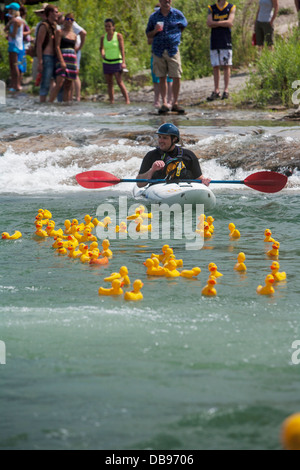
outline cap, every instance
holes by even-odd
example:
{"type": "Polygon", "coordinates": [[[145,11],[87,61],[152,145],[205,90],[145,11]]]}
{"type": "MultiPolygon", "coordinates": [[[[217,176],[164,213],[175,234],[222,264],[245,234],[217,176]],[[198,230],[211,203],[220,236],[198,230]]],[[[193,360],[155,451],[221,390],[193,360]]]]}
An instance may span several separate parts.
{"type": "Polygon", "coordinates": [[[5,7],[7,9],[18,11],[20,10],[20,5],[18,3],[14,2],[10,4],[5,7]]]}
{"type": "Polygon", "coordinates": [[[48,6],[48,3],[43,3],[43,8],[38,10],[33,11],[35,12],[33,13],[38,14],[44,13],[45,8],[48,6]]]}
{"type": "Polygon", "coordinates": [[[166,123],[162,125],[161,125],[157,131],[156,134],[163,135],[169,135],[174,136],[178,138],[179,141],[180,137],[180,134],[178,129],[174,124],[170,123],[166,123]]]}

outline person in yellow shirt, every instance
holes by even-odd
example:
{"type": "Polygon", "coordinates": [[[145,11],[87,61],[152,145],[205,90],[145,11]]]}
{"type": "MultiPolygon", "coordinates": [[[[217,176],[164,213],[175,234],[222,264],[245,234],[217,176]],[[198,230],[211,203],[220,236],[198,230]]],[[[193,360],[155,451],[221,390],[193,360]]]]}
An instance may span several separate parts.
{"type": "Polygon", "coordinates": [[[129,96],[122,78],[122,72],[126,70],[125,55],[124,42],[122,34],[116,32],[114,22],[111,18],[107,18],[104,23],[106,33],[100,38],[100,51],[103,61],[103,70],[108,87],[108,91],[110,103],[114,104],[114,88],[113,77],[115,76],[118,85],[125,100],[126,104],[130,104],[129,96]]]}

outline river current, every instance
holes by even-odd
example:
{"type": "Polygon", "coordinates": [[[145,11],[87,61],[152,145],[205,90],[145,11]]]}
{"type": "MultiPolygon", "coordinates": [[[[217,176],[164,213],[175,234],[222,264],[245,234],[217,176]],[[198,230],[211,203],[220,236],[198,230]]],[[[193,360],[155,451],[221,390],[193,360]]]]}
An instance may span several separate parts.
{"type": "Polygon", "coordinates": [[[162,122],[172,122],[179,127],[185,144],[199,156],[203,173],[216,180],[242,179],[256,171],[281,167],[277,152],[290,156],[290,165],[284,160],[282,171],[293,163],[293,149],[299,148],[300,133],[298,124],[280,120],[264,111],[188,109],[187,115],[163,117],[154,114],[150,104],[134,103],[130,105],[83,102],[71,106],[38,104],[34,99],[25,95],[7,99],[6,105],[0,105],[0,233],[21,230],[23,237],[17,240],[0,240],[0,406],[1,410],[0,449],[89,449],[122,450],[281,449],[280,428],[285,417],[300,410],[300,355],[294,345],[300,340],[299,307],[300,248],[299,225],[299,172],[295,168],[285,189],[275,194],[260,193],[242,185],[216,184],[211,186],[217,197],[217,207],[208,214],[214,217],[215,232],[200,250],[187,250],[185,237],[160,239],[143,236],[137,239],[116,237],[113,227],[105,234],[110,240],[113,257],[107,266],[95,267],[57,254],[52,247],[53,240],[34,237],[35,218],[40,208],[50,210],[57,229],[63,227],[66,219],[82,222],[86,213],[95,217],[101,204],[118,210],[121,198],[126,198],[129,216],[136,202],[132,195],[133,184],[125,183],[99,190],[87,190],[77,185],[75,174],[89,170],[103,170],[122,178],[135,178],[144,154],[156,145],[155,131],[162,122]],[[143,262],[168,243],[186,270],[199,265],[201,272],[195,279],[149,277],[143,262]],[[143,301],[127,303],[122,297],[98,296],[99,286],[110,287],[104,278],[124,265],[128,268],[131,285],[139,277],[143,283],[143,301]],[[264,231],[268,228],[280,243],[279,270],[287,272],[287,280],[276,285],[273,296],[260,296],[255,291],[271,270],[270,245],[264,241],[264,231]],[[215,262],[223,276],[217,280],[217,297],[203,297],[201,292],[207,281],[209,262],[215,262]],[[245,252],[247,271],[242,274],[233,269],[240,251],[245,252]],[[228,227],[232,221],[242,234],[239,240],[230,240],[228,227]]]}

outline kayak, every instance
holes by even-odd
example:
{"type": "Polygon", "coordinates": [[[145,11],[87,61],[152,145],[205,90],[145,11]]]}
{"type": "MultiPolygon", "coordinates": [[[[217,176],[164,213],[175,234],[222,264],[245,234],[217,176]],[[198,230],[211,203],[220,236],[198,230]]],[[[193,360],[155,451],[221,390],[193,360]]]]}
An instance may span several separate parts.
{"type": "Polygon", "coordinates": [[[160,203],[173,204],[178,203],[182,205],[185,204],[203,204],[206,211],[214,208],[216,204],[216,198],[213,192],[206,186],[200,183],[192,182],[179,182],[175,183],[161,183],[149,185],[142,188],[134,187],[133,192],[133,196],[137,199],[143,199],[153,203],[160,203]]]}

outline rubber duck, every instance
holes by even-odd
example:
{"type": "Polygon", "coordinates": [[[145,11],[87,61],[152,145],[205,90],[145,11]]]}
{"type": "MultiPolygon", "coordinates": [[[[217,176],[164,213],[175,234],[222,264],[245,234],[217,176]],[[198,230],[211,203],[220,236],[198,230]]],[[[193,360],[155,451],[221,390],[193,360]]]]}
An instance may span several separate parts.
{"type": "Polygon", "coordinates": [[[214,286],[216,285],[216,280],[213,278],[209,278],[206,285],[202,290],[202,295],[207,296],[216,296],[217,294],[217,292],[214,286]]]}
{"type": "Polygon", "coordinates": [[[169,278],[178,277],[180,276],[180,272],[177,269],[176,263],[174,260],[170,260],[168,263],[167,267],[165,267],[165,277],[169,278]]]}
{"type": "Polygon", "coordinates": [[[67,235],[71,233],[71,221],[68,219],[67,218],[64,222],[64,233],[67,235]]]}
{"type": "Polygon", "coordinates": [[[90,227],[92,229],[95,227],[92,221],[92,217],[88,214],[86,214],[84,218],[84,227],[90,227]]]}
{"type": "Polygon", "coordinates": [[[109,263],[109,259],[106,257],[101,257],[99,256],[100,254],[98,250],[97,249],[92,251],[89,251],[90,260],[89,264],[92,265],[98,265],[103,266],[101,265],[106,265],[109,263]]]}
{"type": "Polygon", "coordinates": [[[212,232],[210,231],[210,227],[208,223],[206,222],[204,222],[204,238],[206,239],[210,239],[212,236],[212,232]]]}
{"type": "Polygon", "coordinates": [[[172,248],[168,247],[169,248],[166,248],[164,256],[161,259],[161,263],[164,265],[168,263],[171,258],[171,257],[175,256],[172,248]]]}
{"type": "Polygon", "coordinates": [[[272,242],[272,243],[276,241],[272,238],[272,234],[271,230],[267,229],[266,229],[264,233],[265,237],[264,242],[272,242]]]}
{"type": "Polygon", "coordinates": [[[295,451],[300,450],[300,413],[298,412],[287,417],[282,424],[281,429],[281,441],[284,449],[290,451],[295,451]]]}
{"type": "Polygon", "coordinates": [[[98,226],[103,227],[107,229],[109,224],[112,222],[110,217],[108,216],[107,216],[101,221],[100,221],[96,218],[92,219],[94,220],[92,221],[95,227],[98,226]]]}
{"type": "Polygon", "coordinates": [[[67,245],[68,255],[69,259],[70,258],[76,259],[80,257],[82,253],[78,250],[76,250],[77,246],[74,242],[70,241],[69,241],[67,245]]]}
{"type": "Polygon", "coordinates": [[[242,252],[238,253],[237,262],[234,267],[234,270],[242,272],[247,270],[247,268],[244,262],[246,258],[245,254],[242,252]]]}
{"type": "Polygon", "coordinates": [[[164,246],[163,244],[162,250],[162,254],[157,255],[157,254],[152,253],[151,258],[156,258],[161,262],[162,262],[164,257],[165,257],[166,253],[166,251],[169,247],[170,249],[169,245],[165,244],[164,246]]]}
{"type": "Polygon", "coordinates": [[[44,225],[48,224],[49,219],[45,219],[43,215],[43,213],[39,212],[36,216],[35,218],[37,222],[38,221],[42,223],[42,225],[44,225]]]}
{"type": "Polygon", "coordinates": [[[128,269],[126,266],[122,266],[119,271],[120,272],[115,272],[113,273],[109,276],[105,278],[104,277],[104,281],[111,282],[115,279],[119,279],[121,281],[122,285],[130,285],[130,280],[128,274],[128,269]]]}
{"type": "Polygon", "coordinates": [[[278,241],[274,241],[272,245],[272,249],[267,252],[267,254],[268,256],[277,258],[279,257],[279,253],[280,243],[278,241]]]}
{"type": "Polygon", "coordinates": [[[128,233],[127,228],[127,226],[125,222],[121,222],[119,226],[118,224],[115,229],[115,232],[118,233],[128,233]]]}
{"type": "Polygon", "coordinates": [[[46,233],[47,231],[48,236],[52,237],[57,236],[62,237],[64,234],[62,229],[55,230],[55,223],[53,220],[49,220],[46,229],[46,233]]]}
{"type": "Polygon", "coordinates": [[[235,224],[231,223],[228,225],[229,233],[230,231],[229,236],[229,237],[233,239],[236,239],[240,238],[240,234],[239,230],[236,229],[235,224]]]}
{"type": "Polygon", "coordinates": [[[90,260],[89,252],[89,248],[88,245],[82,244],[84,246],[79,245],[79,249],[81,252],[80,261],[83,263],[89,262],[90,260]]]}
{"type": "Polygon", "coordinates": [[[151,231],[152,229],[152,224],[144,225],[142,224],[143,220],[142,217],[138,217],[135,221],[137,225],[136,227],[136,231],[138,232],[142,232],[151,231]]]}
{"type": "Polygon", "coordinates": [[[152,217],[152,213],[148,213],[145,211],[145,207],[142,205],[140,205],[137,209],[138,214],[144,219],[151,219],[152,217]]]}
{"type": "Polygon", "coordinates": [[[208,268],[210,272],[210,276],[208,277],[213,277],[217,278],[223,276],[223,274],[219,272],[218,271],[217,265],[214,263],[209,263],[208,268]]]}
{"type": "Polygon", "coordinates": [[[22,237],[22,233],[19,231],[15,231],[14,234],[11,235],[10,236],[8,232],[3,232],[2,235],[2,239],[14,240],[18,239],[22,237]]]}
{"type": "Polygon", "coordinates": [[[165,274],[165,270],[163,267],[159,266],[159,260],[156,258],[149,258],[143,263],[147,268],[146,274],[152,276],[164,276],[165,274]]]}
{"type": "Polygon", "coordinates": [[[123,294],[123,290],[121,287],[121,282],[119,279],[115,279],[112,281],[112,285],[111,288],[108,288],[100,287],[98,291],[99,295],[104,295],[108,296],[115,295],[121,295],[123,294]]]}
{"type": "Polygon", "coordinates": [[[206,220],[207,224],[208,222],[209,228],[209,229],[212,235],[214,232],[214,227],[213,223],[215,220],[212,216],[208,216],[206,220]]]}
{"type": "Polygon", "coordinates": [[[39,237],[45,238],[48,237],[48,232],[47,234],[46,230],[43,230],[43,224],[40,222],[36,222],[35,224],[36,228],[35,235],[39,237]]]}
{"type": "Polygon", "coordinates": [[[198,216],[198,220],[199,220],[197,227],[197,228],[202,229],[200,228],[204,225],[203,224],[206,220],[206,215],[204,214],[200,214],[202,215],[198,216]]]}
{"type": "Polygon", "coordinates": [[[85,227],[83,231],[83,235],[81,236],[79,240],[83,243],[88,242],[92,242],[97,241],[97,237],[92,234],[92,229],[89,227],[85,227]]]}
{"type": "Polygon", "coordinates": [[[130,293],[129,291],[125,292],[124,296],[124,300],[134,300],[132,301],[142,300],[143,298],[143,293],[142,295],[141,288],[143,287],[143,283],[140,279],[136,279],[133,284],[133,289],[130,293]]]}
{"type": "Polygon", "coordinates": [[[188,278],[192,278],[196,277],[200,274],[201,270],[201,268],[197,267],[195,267],[190,270],[182,270],[180,274],[182,276],[180,277],[188,278]]]}
{"type": "Polygon", "coordinates": [[[67,255],[68,253],[67,247],[66,249],[64,242],[63,241],[63,240],[60,239],[60,240],[57,245],[58,245],[56,251],[59,255],[67,255]]]}
{"type": "Polygon", "coordinates": [[[268,274],[265,279],[265,286],[259,285],[256,290],[257,294],[264,295],[270,295],[274,293],[275,291],[273,287],[273,284],[275,280],[272,274],[268,274]]]}
{"type": "Polygon", "coordinates": [[[38,214],[42,214],[42,218],[45,219],[52,219],[52,214],[49,210],[45,209],[39,209],[38,212],[38,214]]]}
{"type": "MultiPolygon", "coordinates": [[[[73,235],[68,235],[67,238],[67,242],[73,242],[77,248],[78,244],[79,246],[79,242],[77,238],[73,235]]],[[[66,245],[67,247],[67,244],[66,245]]]]}
{"type": "Polygon", "coordinates": [[[286,272],[279,272],[280,266],[278,262],[277,261],[273,261],[271,266],[270,266],[272,273],[273,276],[276,282],[280,282],[281,281],[286,280],[286,272]]]}
{"type": "Polygon", "coordinates": [[[169,257],[169,261],[172,260],[174,260],[176,262],[176,266],[178,267],[182,267],[183,265],[183,260],[181,259],[176,259],[176,258],[173,252],[169,257]]]}
{"type": "Polygon", "coordinates": [[[53,244],[52,243],[52,248],[56,249],[60,246],[62,246],[66,247],[68,243],[68,241],[64,241],[63,238],[59,237],[54,237],[54,241],[55,240],[53,244]]]}
{"type": "Polygon", "coordinates": [[[110,247],[110,243],[108,239],[104,239],[102,243],[102,247],[104,249],[101,251],[101,255],[104,257],[112,258],[113,257],[113,253],[112,252],[109,248],[110,247]]]}

